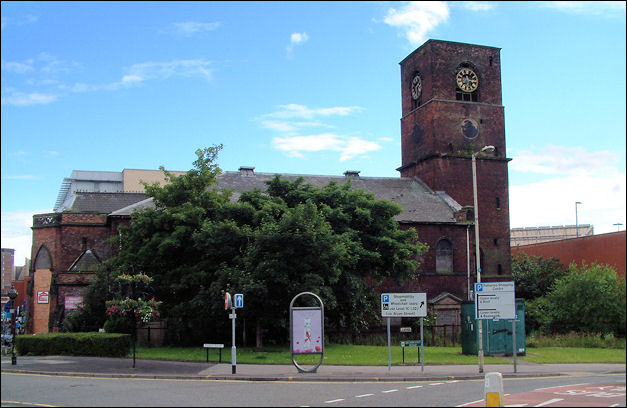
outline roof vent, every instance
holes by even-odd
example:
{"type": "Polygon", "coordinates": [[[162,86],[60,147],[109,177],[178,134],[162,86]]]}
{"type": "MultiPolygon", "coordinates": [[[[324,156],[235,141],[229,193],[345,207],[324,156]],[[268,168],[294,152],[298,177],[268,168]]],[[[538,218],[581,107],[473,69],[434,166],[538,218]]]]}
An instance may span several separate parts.
{"type": "Polygon", "coordinates": [[[246,177],[253,177],[255,176],[254,171],[255,167],[244,166],[240,166],[238,170],[239,170],[241,176],[246,177]]]}
{"type": "Polygon", "coordinates": [[[359,178],[359,175],[360,171],[352,170],[348,170],[343,173],[345,177],[350,178],[359,178]]]}

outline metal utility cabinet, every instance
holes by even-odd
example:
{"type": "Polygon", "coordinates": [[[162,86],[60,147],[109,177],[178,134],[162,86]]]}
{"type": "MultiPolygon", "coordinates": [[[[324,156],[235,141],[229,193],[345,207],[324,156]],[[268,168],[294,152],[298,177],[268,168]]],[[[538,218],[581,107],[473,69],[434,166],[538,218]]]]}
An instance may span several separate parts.
{"type": "MultiPolygon", "coordinates": [[[[467,355],[477,355],[478,332],[477,328],[477,324],[483,324],[483,349],[485,355],[496,355],[498,354],[513,355],[513,331],[512,320],[475,320],[475,307],[474,302],[467,301],[462,304],[461,312],[462,324],[462,354],[467,355]]],[[[517,355],[526,355],[525,317],[525,307],[523,299],[516,299],[516,331],[517,355]]]]}

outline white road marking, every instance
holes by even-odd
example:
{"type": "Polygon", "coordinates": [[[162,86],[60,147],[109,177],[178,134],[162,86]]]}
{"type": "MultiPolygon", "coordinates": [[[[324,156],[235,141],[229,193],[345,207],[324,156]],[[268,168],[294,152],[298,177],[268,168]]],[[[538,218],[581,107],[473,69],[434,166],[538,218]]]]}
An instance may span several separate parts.
{"type": "Polygon", "coordinates": [[[579,384],[576,384],[560,386],[556,386],[540,388],[535,389],[534,391],[550,389],[556,388],[560,388],[567,387],[576,386],[589,385],[589,383],[583,383],[579,384]]]}
{"type": "Polygon", "coordinates": [[[484,399],[480,399],[482,400],[478,400],[466,403],[459,405],[456,406],[458,407],[462,407],[473,404],[478,403],[484,401],[484,399]]]}
{"type": "Polygon", "coordinates": [[[436,382],[438,383],[434,383],[428,384],[433,386],[437,385],[441,385],[445,383],[442,382],[436,382]]]}
{"type": "Polygon", "coordinates": [[[375,395],[370,393],[368,394],[357,395],[356,398],[361,398],[375,395]]]}
{"type": "Polygon", "coordinates": [[[544,406],[549,405],[555,402],[563,401],[563,399],[559,398],[556,398],[549,400],[536,405],[534,406],[536,407],[540,407],[544,406]]]}
{"type": "Polygon", "coordinates": [[[424,386],[418,385],[414,386],[411,386],[405,388],[407,389],[412,389],[421,388],[424,386]]]}
{"type": "Polygon", "coordinates": [[[399,390],[397,389],[390,389],[392,390],[387,390],[381,392],[383,393],[387,393],[396,392],[399,390]]]}
{"type": "Polygon", "coordinates": [[[337,399],[333,400],[326,401],[324,402],[328,404],[333,403],[343,401],[345,400],[343,399],[337,399]]]}

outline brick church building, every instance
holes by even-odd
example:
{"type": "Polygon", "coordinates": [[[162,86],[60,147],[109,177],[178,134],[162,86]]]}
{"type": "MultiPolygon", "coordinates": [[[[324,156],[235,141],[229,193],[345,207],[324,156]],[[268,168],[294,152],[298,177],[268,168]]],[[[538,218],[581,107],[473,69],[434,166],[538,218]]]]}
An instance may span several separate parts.
{"type": "MultiPolygon", "coordinates": [[[[438,324],[459,324],[461,302],[471,298],[471,292],[476,276],[472,156],[476,156],[476,174],[480,220],[480,250],[481,276],[483,281],[511,281],[508,175],[501,83],[500,48],[436,40],[429,40],[400,62],[402,110],[401,123],[401,156],[400,177],[360,177],[357,171],[348,171],[343,176],[301,175],[281,174],[286,180],[303,177],[305,183],[321,187],[334,180],[341,185],[350,179],[354,188],[373,193],[377,199],[386,199],[398,203],[405,210],[396,218],[402,228],[416,228],[420,241],[428,244],[429,250],[421,257],[418,278],[400,287],[387,280],[379,290],[390,292],[425,292],[431,308],[438,313],[438,324]],[[489,151],[481,151],[486,146],[493,146],[489,151]]],[[[96,189],[71,192],[72,199],[53,213],[34,215],[32,258],[33,283],[29,290],[29,333],[40,333],[58,330],[65,314],[80,302],[83,291],[102,261],[114,255],[107,240],[117,235],[118,225],[130,222],[131,211],[152,206],[152,200],[140,192],[131,193],[122,189],[110,191],[96,189]]],[[[265,183],[275,174],[255,172],[254,167],[240,167],[239,171],[226,172],[218,177],[217,189],[234,189],[233,200],[243,192],[254,188],[265,189],[265,183]]]]}

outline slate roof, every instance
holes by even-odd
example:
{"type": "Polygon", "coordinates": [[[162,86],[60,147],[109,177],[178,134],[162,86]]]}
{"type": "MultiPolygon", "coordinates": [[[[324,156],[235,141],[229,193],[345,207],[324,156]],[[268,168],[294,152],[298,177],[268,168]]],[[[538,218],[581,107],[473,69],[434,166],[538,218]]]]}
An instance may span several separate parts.
{"type": "Polygon", "coordinates": [[[65,211],[76,212],[85,212],[92,213],[107,214],[146,199],[146,194],[142,193],[126,193],[80,192],[76,192],[74,200],[71,205],[70,209],[65,211]]]}
{"type": "MultiPolygon", "coordinates": [[[[374,194],[377,199],[385,199],[403,206],[404,212],[394,218],[398,221],[404,223],[455,223],[455,212],[460,210],[461,206],[445,193],[433,191],[417,178],[391,178],[367,177],[282,174],[281,178],[293,181],[300,177],[304,178],[304,183],[318,187],[322,187],[334,181],[341,186],[351,179],[353,188],[363,190],[374,194]]],[[[265,182],[272,179],[275,175],[274,173],[257,173],[241,172],[226,172],[218,176],[217,188],[221,190],[226,189],[233,190],[232,200],[236,201],[243,192],[257,188],[263,191],[267,188],[265,182]]],[[[149,207],[154,208],[153,199],[148,199],[109,214],[119,216],[130,215],[133,210],[149,207]]]]}

